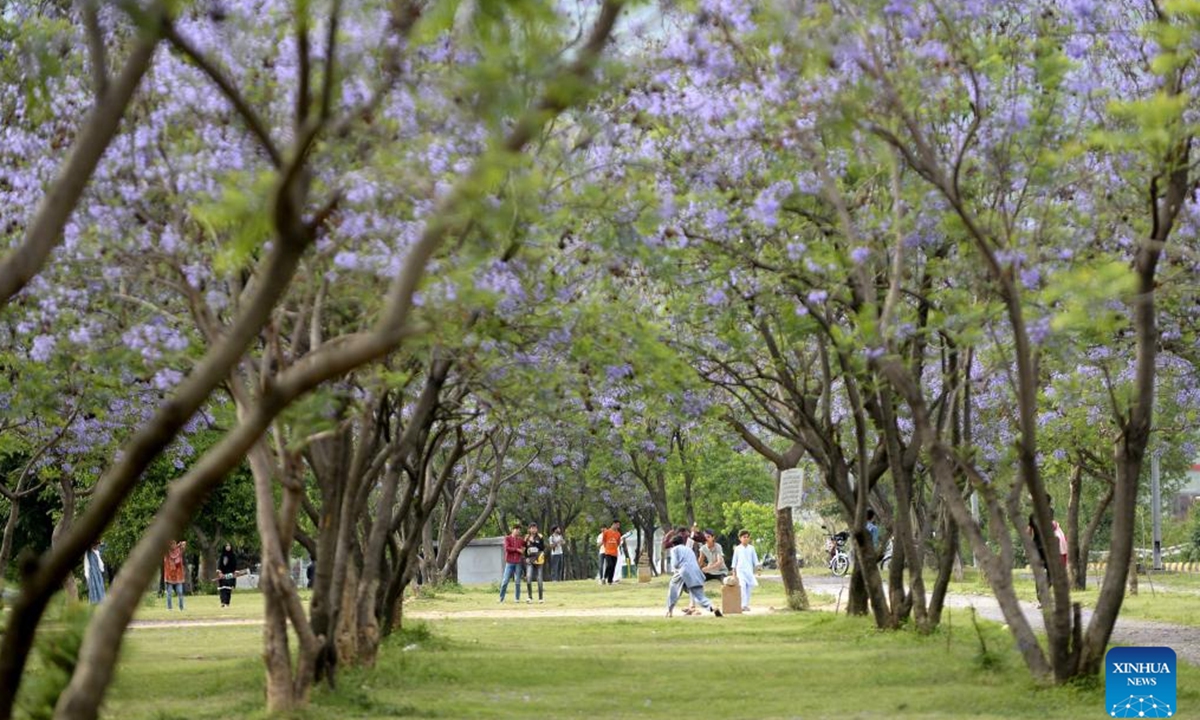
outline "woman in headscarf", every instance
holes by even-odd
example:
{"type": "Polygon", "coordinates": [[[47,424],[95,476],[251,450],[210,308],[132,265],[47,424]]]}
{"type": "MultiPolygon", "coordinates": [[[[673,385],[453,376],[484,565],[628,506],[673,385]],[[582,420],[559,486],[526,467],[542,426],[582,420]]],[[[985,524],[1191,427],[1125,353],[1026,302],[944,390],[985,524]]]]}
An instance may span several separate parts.
{"type": "Polygon", "coordinates": [[[85,555],[84,562],[84,573],[88,592],[89,602],[94,605],[99,603],[105,598],[105,569],[101,554],[100,542],[95,542],[85,555]]]}
{"type": "Polygon", "coordinates": [[[163,562],[163,578],[166,591],[167,609],[172,610],[172,594],[177,595],[180,612],[184,610],[184,585],[186,577],[184,554],[187,545],[186,541],[176,542],[172,541],[163,562]]]}
{"type": "Polygon", "coordinates": [[[230,543],[226,543],[221,553],[217,563],[219,595],[220,595],[221,607],[228,607],[230,603],[232,592],[236,584],[236,559],[230,543]]]}

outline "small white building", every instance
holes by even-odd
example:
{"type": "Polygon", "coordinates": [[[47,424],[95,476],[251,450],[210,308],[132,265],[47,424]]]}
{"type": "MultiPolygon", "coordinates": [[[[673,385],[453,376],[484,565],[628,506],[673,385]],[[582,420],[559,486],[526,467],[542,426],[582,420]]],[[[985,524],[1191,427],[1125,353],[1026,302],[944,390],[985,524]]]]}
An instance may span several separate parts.
{"type": "Polygon", "coordinates": [[[1193,504],[1200,502],[1200,464],[1193,464],[1186,475],[1187,481],[1174,497],[1169,507],[1173,515],[1177,518],[1182,518],[1186,516],[1193,504]]]}
{"type": "Polygon", "coordinates": [[[504,536],[480,538],[474,539],[463,549],[458,558],[457,565],[458,582],[463,585],[472,584],[485,584],[500,581],[503,576],[504,564],[504,536]]]}

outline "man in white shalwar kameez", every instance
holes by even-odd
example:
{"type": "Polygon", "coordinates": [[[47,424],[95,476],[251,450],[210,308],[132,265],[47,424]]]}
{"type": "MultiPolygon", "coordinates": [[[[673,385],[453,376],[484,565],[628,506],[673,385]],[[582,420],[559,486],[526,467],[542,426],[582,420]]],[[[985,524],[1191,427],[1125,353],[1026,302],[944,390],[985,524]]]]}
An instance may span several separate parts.
{"type": "Polygon", "coordinates": [[[750,533],[743,529],[739,534],[740,544],[734,548],[732,567],[733,576],[737,579],[741,593],[742,612],[749,612],[752,589],[758,585],[755,573],[760,563],[754,546],[750,544],[750,533]]]}

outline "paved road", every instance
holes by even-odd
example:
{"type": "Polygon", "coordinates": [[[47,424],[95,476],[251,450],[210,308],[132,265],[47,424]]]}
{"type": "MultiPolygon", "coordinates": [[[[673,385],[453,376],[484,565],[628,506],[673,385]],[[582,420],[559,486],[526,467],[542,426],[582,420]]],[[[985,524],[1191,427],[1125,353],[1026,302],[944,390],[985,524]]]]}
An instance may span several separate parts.
{"type": "MultiPolygon", "coordinates": [[[[1165,646],[1174,649],[1178,657],[1200,667],[1200,628],[1119,616],[1111,639],[1113,643],[1141,646],[1165,646]]],[[[946,601],[948,607],[963,608],[974,607],[980,617],[1003,623],[1005,620],[998,603],[992,596],[979,595],[949,594],[946,601]]],[[[843,604],[849,592],[849,578],[840,578],[824,574],[803,576],[805,587],[807,591],[836,597],[840,591],[843,604]]],[[[1023,612],[1036,632],[1044,631],[1044,622],[1041,610],[1032,602],[1021,602],[1023,612]]],[[[1090,622],[1092,614],[1091,609],[1083,608],[1081,613],[1084,625],[1090,622]]],[[[777,579],[767,575],[768,580],[777,579]]]]}

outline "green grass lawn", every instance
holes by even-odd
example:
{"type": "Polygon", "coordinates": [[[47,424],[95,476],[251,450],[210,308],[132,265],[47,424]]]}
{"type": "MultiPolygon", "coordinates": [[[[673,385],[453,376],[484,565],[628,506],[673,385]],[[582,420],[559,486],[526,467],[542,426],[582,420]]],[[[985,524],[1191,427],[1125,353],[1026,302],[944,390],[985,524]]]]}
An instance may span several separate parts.
{"type": "MultiPolygon", "coordinates": [[[[561,609],[660,608],[666,587],[660,579],[648,586],[629,582],[606,588],[586,581],[547,586],[546,605],[498,605],[490,587],[443,592],[408,602],[409,615],[488,611],[486,617],[410,620],[405,631],[389,639],[374,670],[342,670],[337,690],[318,689],[303,719],[418,717],[459,718],[671,718],[695,714],[715,718],[1098,718],[1103,711],[1103,685],[1042,689],[1031,682],[1007,632],[994,623],[983,625],[991,662],[982,662],[979,641],[965,612],[956,613],[933,635],[877,632],[868,620],[823,613],[768,612],[723,618],[561,617],[561,609]]],[[[262,716],[261,629],[256,626],[146,628],[130,632],[104,715],[111,718],[221,718],[262,716]]],[[[1200,715],[1200,670],[1179,667],[1179,705],[1200,715]]],[[[229,617],[253,618],[262,608],[256,593],[236,595],[229,617]]],[[[782,588],[767,582],[755,606],[782,606],[782,588]]],[[[198,601],[195,613],[209,613],[198,601]]]]}

